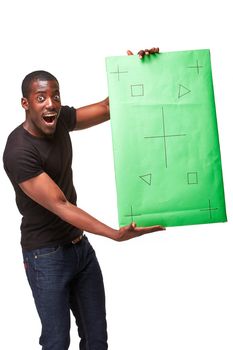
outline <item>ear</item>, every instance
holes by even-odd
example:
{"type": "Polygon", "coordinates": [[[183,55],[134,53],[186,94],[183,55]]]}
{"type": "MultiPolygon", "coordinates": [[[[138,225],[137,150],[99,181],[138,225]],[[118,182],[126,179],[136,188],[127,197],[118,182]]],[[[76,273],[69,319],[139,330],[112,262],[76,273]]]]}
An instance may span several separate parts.
{"type": "Polygon", "coordinates": [[[29,108],[29,104],[27,98],[23,97],[22,99],[21,97],[21,104],[22,106],[25,110],[26,112],[29,108]]]}

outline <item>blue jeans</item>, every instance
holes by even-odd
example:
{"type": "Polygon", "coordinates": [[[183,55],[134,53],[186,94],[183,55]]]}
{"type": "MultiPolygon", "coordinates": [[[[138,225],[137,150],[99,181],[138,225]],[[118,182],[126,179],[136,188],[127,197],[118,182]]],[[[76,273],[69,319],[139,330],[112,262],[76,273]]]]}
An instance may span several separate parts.
{"type": "Polygon", "coordinates": [[[40,338],[40,344],[43,350],[68,350],[70,342],[70,310],[72,310],[77,325],[80,338],[80,350],[104,350],[108,349],[107,340],[105,301],[105,295],[102,274],[95,253],[86,236],[76,245],[70,244],[62,246],[36,249],[29,251],[23,251],[24,263],[27,276],[33,295],[42,326],[42,332],[40,338]]]}

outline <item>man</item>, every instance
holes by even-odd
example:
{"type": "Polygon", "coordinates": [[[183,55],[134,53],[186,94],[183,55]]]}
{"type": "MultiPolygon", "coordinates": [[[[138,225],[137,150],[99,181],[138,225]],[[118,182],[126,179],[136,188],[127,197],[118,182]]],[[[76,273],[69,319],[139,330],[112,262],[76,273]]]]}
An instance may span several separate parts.
{"type": "MultiPolygon", "coordinates": [[[[59,83],[53,75],[44,71],[36,71],[27,75],[22,82],[22,98],[21,103],[26,115],[24,123],[19,126],[9,135],[3,157],[5,170],[11,181],[16,193],[16,202],[19,210],[22,215],[21,234],[21,242],[26,273],[33,295],[42,326],[40,341],[43,350],[65,350],[69,348],[70,314],[71,309],[77,324],[80,337],[80,350],[107,350],[107,339],[104,286],[101,271],[95,253],[83,231],[107,237],[117,241],[124,241],[147,233],[165,229],[159,225],[145,228],[139,228],[133,223],[119,229],[114,229],[99,221],[81,209],[76,204],[76,193],[73,185],[72,174],[72,150],[69,132],[90,127],[106,121],[110,118],[108,98],[98,103],[76,109],[71,107],[61,105],[59,83]]],[[[138,52],[141,59],[145,54],[156,53],[156,49],[138,52]]]]}

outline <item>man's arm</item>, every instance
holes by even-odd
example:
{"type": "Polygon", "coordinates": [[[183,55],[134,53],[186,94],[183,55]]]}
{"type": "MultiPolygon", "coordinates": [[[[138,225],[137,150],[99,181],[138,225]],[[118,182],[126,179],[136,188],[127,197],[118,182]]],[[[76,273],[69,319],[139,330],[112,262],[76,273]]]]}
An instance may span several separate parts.
{"type": "Polygon", "coordinates": [[[66,198],[64,194],[51,178],[50,178],[45,172],[37,176],[23,182],[19,185],[23,192],[33,200],[70,224],[82,230],[109,238],[118,241],[124,241],[148,233],[165,229],[160,226],[143,227],[143,228],[138,227],[133,223],[127,226],[120,228],[119,230],[111,228],[93,217],[86,212],[69,202],[66,198]]]}
{"type": "Polygon", "coordinates": [[[76,125],[75,130],[79,130],[89,128],[89,127],[97,125],[106,121],[110,119],[109,104],[109,98],[106,98],[105,100],[89,105],[79,108],[76,109],[76,125]]]}

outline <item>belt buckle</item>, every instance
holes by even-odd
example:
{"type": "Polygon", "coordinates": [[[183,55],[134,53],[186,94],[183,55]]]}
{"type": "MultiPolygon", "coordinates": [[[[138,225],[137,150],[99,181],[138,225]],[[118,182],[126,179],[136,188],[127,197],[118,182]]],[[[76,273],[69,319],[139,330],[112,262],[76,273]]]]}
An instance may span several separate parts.
{"type": "Polygon", "coordinates": [[[81,235],[75,238],[75,239],[70,242],[75,245],[76,244],[80,242],[82,240],[83,236],[84,235],[81,235]]]}

